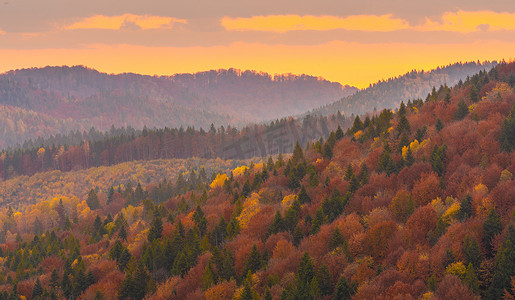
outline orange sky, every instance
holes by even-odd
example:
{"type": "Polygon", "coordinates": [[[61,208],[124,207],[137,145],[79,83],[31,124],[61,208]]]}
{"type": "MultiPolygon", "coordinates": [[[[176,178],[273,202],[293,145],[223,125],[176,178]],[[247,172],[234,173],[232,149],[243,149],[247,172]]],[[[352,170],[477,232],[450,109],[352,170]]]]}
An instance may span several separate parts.
{"type": "Polygon", "coordinates": [[[164,75],[224,68],[250,69],[272,73],[304,73],[363,88],[376,81],[399,75],[414,69],[429,69],[459,61],[509,60],[515,52],[515,13],[508,11],[494,11],[487,8],[472,10],[463,7],[453,11],[441,11],[433,15],[419,14],[417,20],[394,10],[362,11],[347,15],[275,13],[261,14],[242,13],[229,15],[223,12],[198,18],[194,15],[183,14],[119,12],[72,14],[52,17],[37,24],[36,20],[33,28],[24,28],[13,26],[14,19],[3,20],[0,9],[0,72],[18,68],[39,67],[50,65],[83,65],[110,73],[132,72],[153,75],[164,75]]]}

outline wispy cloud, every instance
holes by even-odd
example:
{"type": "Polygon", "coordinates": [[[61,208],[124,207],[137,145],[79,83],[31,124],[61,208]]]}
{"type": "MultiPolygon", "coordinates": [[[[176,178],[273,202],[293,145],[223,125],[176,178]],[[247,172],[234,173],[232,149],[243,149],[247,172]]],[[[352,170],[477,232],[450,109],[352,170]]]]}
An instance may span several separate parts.
{"type": "Polygon", "coordinates": [[[515,13],[501,13],[490,11],[460,11],[456,12],[445,12],[438,20],[426,18],[425,22],[421,25],[410,25],[408,21],[400,18],[397,18],[390,14],[382,15],[353,15],[345,17],[329,16],[321,16],[279,15],[257,16],[245,18],[234,18],[226,17],[222,18],[221,23],[226,30],[233,31],[250,31],[273,32],[282,33],[292,31],[310,30],[315,31],[324,31],[340,29],[354,31],[379,32],[390,32],[400,30],[423,31],[437,31],[465,33],[484,31],[515,30],[515,13]]]}
{"type": "Polygon", "coordinates": [[[125,15],[113,16],[97,15],[86,18],[65,27],[65,29],[109,29],[113,30],[126,29],[140,29],[145,30],[149,29],[172,28],[177,23],[186,24],[188,20],[169,17],[146,15],[123,14],[125,15]]]}
{"type": "Polygon", "coordinates": [[[441,21],[434,21],[427,18],[425,24],[416,28],[417,30],[426,31],[447,31],[467,33],[484,30],[496,31],[497,30],[515,30],[515,13],[500,13],[489,11],[459,11],[457,12],[447,12],[442,15],[441,21]]]}
{"type": "Polygon", "coordinates": [[[271,15],[269,16],[255,16],[248,18],[236,18],[224,17],[221,21],[222,25],[228,30],[247,31],[258,31],[283,32],[301,30],[313,30],[324,31],[337,29],[341,29],[361,31],[381,31],[383,32],[411,28],[407,21],[392,17],[392,15],[383,15],[379,16],[373,15],[355,15],[346,17],[326,16],[321,16],[277,15],[271,15]]]}

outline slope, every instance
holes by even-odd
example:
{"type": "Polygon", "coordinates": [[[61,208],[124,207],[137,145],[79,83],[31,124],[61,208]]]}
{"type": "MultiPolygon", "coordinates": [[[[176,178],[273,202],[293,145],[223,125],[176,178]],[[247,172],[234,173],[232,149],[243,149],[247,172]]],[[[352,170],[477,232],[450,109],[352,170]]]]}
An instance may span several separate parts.
{"type": "Polygon", "coordinates": [[[380,81],[369,86],[368,88],[361,90],[355,94],[345,97],[334,103],[319,108],[312,111],[311,114],[321,114],[326,115],[333,114],[339,111],[347,115],[359,115],[377,110],[381,110],[385,108],[394,108],[399,106],[400,102],[417,99],[425,99],[428,94],[436,87],[447,85],[452,86],[472,75],[477,73],[482,70],[489,70],[498,63],[494,61],[481,63],[477,62],[457,63],[453,64],[426,72],[414,70],[398,77],[380,81]]]}
{"type": "Polygon", "coordinates": [[[70,130],[88,130],[92,127],[102,130],[108,130],[113,124],[117,127],[130,126],[137,128],[150,127],[170,127],[191,126],[209,128],[210,124],[221,125],[240,125],[246,122],[257,122],[281,117],[306,110],[332,102],[336,99],[353,93],[357,89],[306,75],[272,75],[250,71],[242,71],[233,69],[202,72],[193,74],[178,74],[166,77],[145,76],[134,74],[110,75],[80,66],[73,67],[48,67],[40,69],[27,69],[12,71],[0,75],[0,116],[7,124],[0,138],[0,146],[20,143],[29,138],[36,138],[41,131],[39,127],[44,127],[46,135],[61,133],[66,133],[70,130]],[[65,124],[66,131],[60,126],[52,127],[52,123],[47,120],[47,116],[54,118],[58,124],[65,124]],[[12,110],[19,110],[15,117],[12,110]]]}
{"type": "Polygon", "coordinates": [[[515,180],[515,145],[512,138],[515,133],[515,64],[502,63],[489,72],[481,72],[452,88],[441,88],[424,101],[402,103],[396,113],[386,109],[370,118],[357,118],[345,135],[342,130],[333,131],[325,142],[316,142],[303,149],[297,143],[292,155],[271,158],[264,162],[218,174],[210,184],[204,181],[186,190],[184,179],[174,183],[110,189],[99,197],[92,182],[89,195],[72,201],[44,201],[17,211],[4,206],[0,208],[0,218],[3,222],[0,266],[2,270],[3,297],[48,297],[124,299],[218,299],[222,298],[309,299],[321,298],[400,299],[501,299],[514,297],[515,255],[515,180]]]}

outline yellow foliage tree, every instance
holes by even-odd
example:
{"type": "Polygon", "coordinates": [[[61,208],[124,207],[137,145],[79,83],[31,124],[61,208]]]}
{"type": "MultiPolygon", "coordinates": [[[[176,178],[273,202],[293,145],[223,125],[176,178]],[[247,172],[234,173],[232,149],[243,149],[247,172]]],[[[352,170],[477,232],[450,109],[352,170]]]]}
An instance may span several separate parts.
{"type": "Polygon", "coordinates": [[[228,180],[228,178],[226,174],[224,173],[222,174],[217,174],[216,178],[213,181],[210,185],[211,188],[214,189],[218,187],[222,187],[226,180],[228,180]]]}
{"type": "Polygon", "coordinates": [[[257,193],[252,193],[252,195],[246,199],[244,203],[243,204],[242,211],[240,214],[237,219],[239,222],[241,228],[246,228],[251,218],[260,211],[260,205],[259,201],[260,197],[257,193]]]}
{"type": "Polygon", "coordinates": [[[285,209],[289,208],[298,197],[298,196],[294,194],[291,194],[284,197],[281,204],[284,209],[285,209]]]}
{"type": "Polygon", "coordinates": [[[453,263],[448,266],[447,265],[446,272],[447,274],[454,275],[460,278],[463,278],[466,272],[466,268],[462,262],[460,261],[453,263]]]}
{"type": "Polygon", "coordinates": [[[242,166],[235,168],[232,172],[233,176],[236,177],[241,175],[245,173],[248,168],[247,166],[243,165],[242,166]]]}

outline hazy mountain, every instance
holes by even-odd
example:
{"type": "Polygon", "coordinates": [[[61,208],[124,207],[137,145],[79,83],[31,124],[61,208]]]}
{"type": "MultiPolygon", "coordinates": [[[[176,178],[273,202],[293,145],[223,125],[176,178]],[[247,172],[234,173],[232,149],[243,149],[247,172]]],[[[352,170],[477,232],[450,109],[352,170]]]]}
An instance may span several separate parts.
{"type": "Polygon", "coordinates": [[[51,67],[10,71],[0,76],[0,147],[21,142],[29,138],[58,133],[66,133],[71,130],[88,130],[93,126],[99,129],[109,129],[113,124],[117,127],[130,126],[137,128],[150,127],[170,127],[191,126],[209,128],[210,124],[221,125],[233,124],[238,125],[248,122],[258,122],[301,113],[307,110],[331,103],[336,99],[355,93],[357,89],[311,76],[286,74],[274,76],[266,73],[230,69],[160,77],[131,74],[110,75],[80,66],[72,67],[51,67]]]}
{"type": "Polygon", "coordinates": [[[477,62],[457,63],[435,69],[427,72],[414,70],[401,76],[380,81],[352,95],[345,97],[334,103],[321,107],[310,112],[311,113],[327,115],[335,113],[339,111],[347,115],[355,114],[356,115],[386,108],[393,108],[398,107],[401,101],[407,102],[409,100],[424,98],[432,91],[433,87],[438,87],[442,85],[452,86],[472,75],[477,73],[482,70],[489,70],[498,63],[494,61],[481,63],[477,62]]]}

